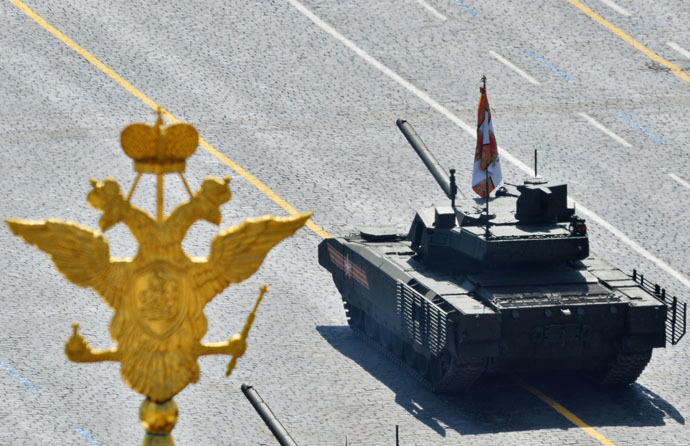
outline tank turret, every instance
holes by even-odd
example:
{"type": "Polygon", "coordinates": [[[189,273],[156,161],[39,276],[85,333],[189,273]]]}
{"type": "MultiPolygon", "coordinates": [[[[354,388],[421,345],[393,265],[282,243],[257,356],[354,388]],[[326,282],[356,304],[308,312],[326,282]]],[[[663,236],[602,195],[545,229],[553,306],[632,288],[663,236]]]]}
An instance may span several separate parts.
{"type": "Polygon", "coordinates": [[[457,187],[454,182],[454,169],[449,180],[442,167],[409,123],[398,119],[397,125],[451,201],[451,205],[424,209],[417,212],[408,235],[412,247],[424,263],[446,265],[452,268],[477,268],[528,264],[533,263],[551,263],[585,259],[589,254],[589,244],[584,221],[576,216],[573,209],[567,207],[567,184],[549,185],[547,181],[539,177],[525,179],[524,184],[515,187],[517,194],[509,193],[504,187],[498,190],[495,198],[490,201],[491,214],[487,212],[487,203],[481,199],[466,199],[460,194],[461,199],[456,202],[457,187]]]}

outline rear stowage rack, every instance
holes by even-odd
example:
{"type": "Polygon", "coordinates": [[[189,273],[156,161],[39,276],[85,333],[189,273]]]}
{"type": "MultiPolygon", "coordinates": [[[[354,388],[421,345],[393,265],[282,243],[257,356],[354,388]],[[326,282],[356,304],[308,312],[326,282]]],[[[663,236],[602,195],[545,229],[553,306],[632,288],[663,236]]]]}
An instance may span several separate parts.
{"type": "Polygon", "coordinates": [[[666,296],[666,290],[657,284],[653,284],[649,281],[646,281],[643,274],[638,274],[637,270],[633,269],[632,279],[644,289],[654,296],[658,300],[666,305],[667,309],[666,328],[666,338],[672,345],[676,345],[686,333],[686,310],[687,304],[683,302],[678,302],[677,296],[666,296]]]}

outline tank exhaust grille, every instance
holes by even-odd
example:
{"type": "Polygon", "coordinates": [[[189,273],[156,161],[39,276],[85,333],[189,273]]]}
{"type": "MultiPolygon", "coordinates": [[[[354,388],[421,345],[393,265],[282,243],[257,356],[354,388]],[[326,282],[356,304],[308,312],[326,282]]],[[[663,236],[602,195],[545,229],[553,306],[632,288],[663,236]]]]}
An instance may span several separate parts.
{"type": "Polygon", "coordinates": [[[400,321],[402,333],[409,339],[429,349],[433,355],[440,356],[446,344],[448,319],[448,313],[444,311],[408,285],[397,281],[397,291],[396,310],[400,321]]]}

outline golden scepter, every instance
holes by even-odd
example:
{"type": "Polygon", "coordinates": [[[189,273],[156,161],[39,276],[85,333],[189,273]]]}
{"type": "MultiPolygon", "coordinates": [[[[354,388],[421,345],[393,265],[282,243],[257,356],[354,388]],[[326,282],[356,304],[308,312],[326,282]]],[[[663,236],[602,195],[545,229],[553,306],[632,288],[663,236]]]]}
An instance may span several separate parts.
{"type": "MultiPolygon", "coordinates": [[[[244,326],[242,332],[238,335],[233,336],[234,339],[240,339],[246,342],[247,337],[250,329],[255,318],[255,314],[259,304],[268,288],[267,285],[262,285],[260,288],[260,293],[254,306],[252,311],[248,316],[244,326]]],[[[238,358],[242,356],[244,353],[243,351],[241,355],[234,355],[228,365],[225,375],[229,376],[233,370],[236,364],[238,358]]]]}

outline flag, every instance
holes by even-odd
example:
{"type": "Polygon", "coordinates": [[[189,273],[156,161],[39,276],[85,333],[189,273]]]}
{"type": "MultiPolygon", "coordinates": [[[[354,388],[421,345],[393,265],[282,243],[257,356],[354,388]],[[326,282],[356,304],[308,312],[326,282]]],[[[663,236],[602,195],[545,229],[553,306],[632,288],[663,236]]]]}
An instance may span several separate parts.
{"type": "Polygon", "coordinates": [[[480,197],[485,198],[495,189],[502,179],[502,175],[499,160],[498,149],[493,129],[490,110],[485,88],[480,86],[480,91],[481,95],[478,107],[478,117],[477,138],[472,179],[472,188],[480,197]],[[488,170],[488,190],[487,187],[487,168],[488,170]]]}

